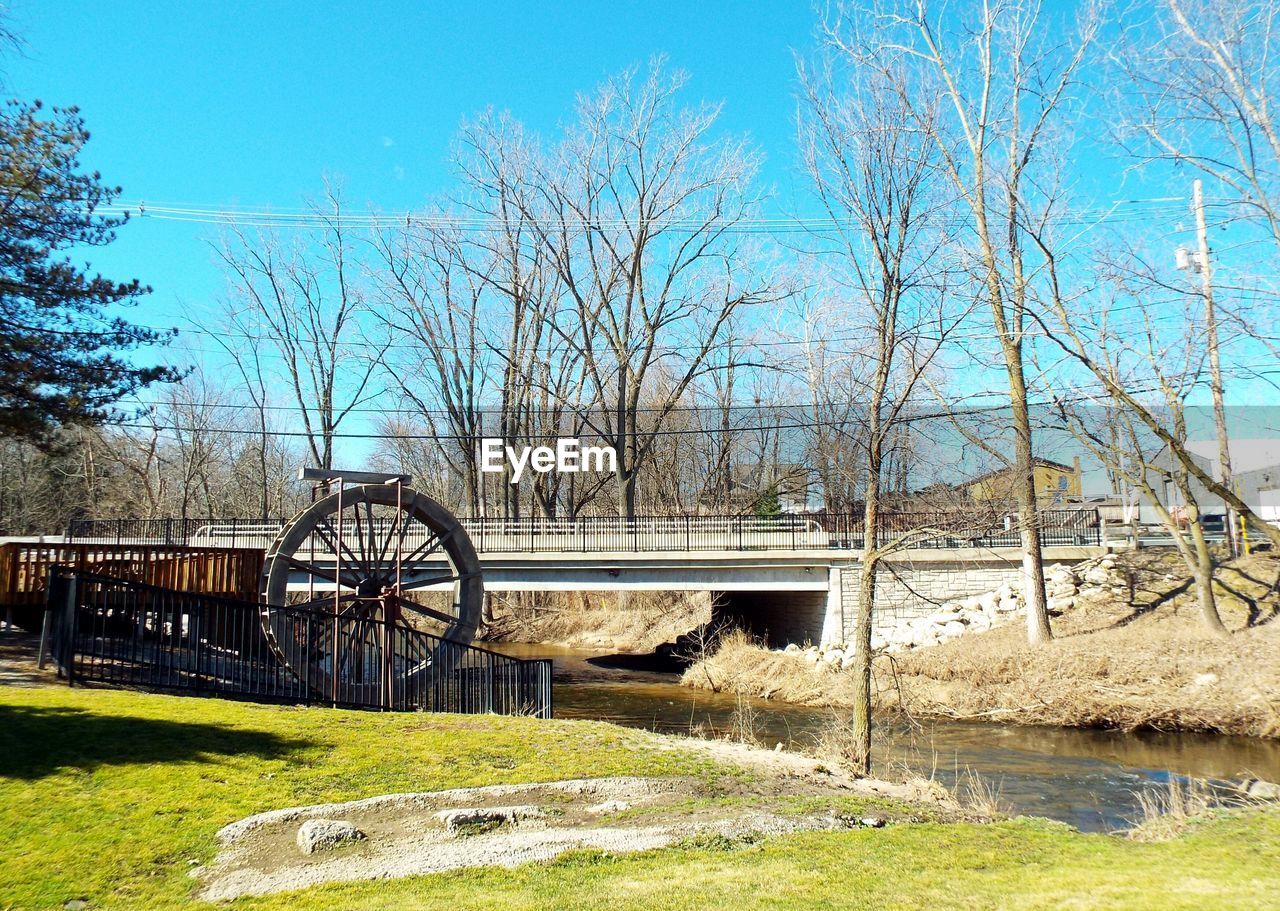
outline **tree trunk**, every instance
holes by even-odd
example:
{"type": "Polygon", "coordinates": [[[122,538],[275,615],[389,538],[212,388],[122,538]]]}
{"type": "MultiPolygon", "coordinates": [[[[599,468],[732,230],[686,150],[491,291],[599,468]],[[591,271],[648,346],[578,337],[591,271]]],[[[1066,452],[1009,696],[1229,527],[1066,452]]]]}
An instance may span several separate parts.
{"type": "Polygon", "coordinates": [[[1222,621],[1217,608],[1215,594],[1213,589],[1214,563],[1211,552],[1198,521],[1198,517],[1193,517],[1190,529],[1195,555],[1193,574],[1203,622],[1211,634],[1227,638],[1230,634],[1222,621]]]}
{"type": "MultiPolygon", "coordinates": [[[[853,753],[849,758],[854,774],[866,776],[871,772],[872,714],[872,653],[871,642],[876,585],[876,577],[879,558],[878,549],[880,462],[877,441],[873,436],[869,467],[864,509],[864,536],[855,628],[855,656],[853,709],[851,721],[853,737],[853,753]]],[[[878,421],[874,424],[872,435],[879,433],[878,421]]]]}
{"type": "Polygon", "coordinates": [[[872,713],[872,668],[871,643],[878,557],[864,549],[861,569],[855,626],[855,667],[853,677],[854,692],[851,722],[854,744],[853,755],[849,757],[853,773],[867,777],[871,771],[872,713]]]}
{"type": "Polygon", "coordinates": [[[1039,529],[1038,507],[1034,486],[1034,463],[1032,445],[1032,433],[1020,352],[1011,355],[1006,344],[1006,357],[1010,382],[1011,410],[1015,435],[1014,491],[1018,512],[1018,520],[1022,551],[1022,593],[1026,605],[1029,643],[1034,645],[1052,640],[1047,607],[1047,597],[1043,569],[1043,560],[1039,529]]]}

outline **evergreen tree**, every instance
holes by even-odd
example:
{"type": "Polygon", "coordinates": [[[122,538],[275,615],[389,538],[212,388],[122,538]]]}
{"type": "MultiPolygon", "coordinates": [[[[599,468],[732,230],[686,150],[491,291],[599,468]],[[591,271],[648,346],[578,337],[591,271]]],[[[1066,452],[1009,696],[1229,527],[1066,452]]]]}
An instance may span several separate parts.
{"type": "Polygon", "coordinates": [[[761,518],[776,518],[782,514],[778,485],[772,483],[760,496],[756,504],[756,515],[761,518]]]}
{"type": "Polygon", "coordinates": [[[89,135],[76,108],[54,108],[44,117],[41,104],[10,101],[0,107],[0,435],[50,446],[60,425],[103,423],[119,416],[112,404],[150,383],[177,379],[170,367],[136,367],[122,355],[135,348],[166,340],[173,334],[133,326],[108,310],[114,306],[129,305],[148,290],[136,280],[119,283],[89,272],[72,262],[68,253],[82,247],[99,247],[110,243],[126,218],[100,216],[95,210],[112,202],[120,190],[102,186],[99,173],[81,173],[79,155],[89,135]]]}

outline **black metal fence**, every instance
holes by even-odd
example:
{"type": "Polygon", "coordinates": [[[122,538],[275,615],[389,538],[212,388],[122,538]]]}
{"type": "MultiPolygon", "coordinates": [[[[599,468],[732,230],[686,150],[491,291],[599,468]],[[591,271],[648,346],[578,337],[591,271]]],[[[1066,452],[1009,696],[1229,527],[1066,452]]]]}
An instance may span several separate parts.
{"type": "Polygon", "coordinates": [[[279,608],[185,592],[55,567],[49,578],[48,647],[61,675],[71,684],[90,683],[282,703],[299,703],[381,710],[516,714],[550,718],[553,710],[550,660],[519,659],[381,621],[287,607],[279,608]],[[274,640],[265,634],[262,621],[264,610],[273,612],[274,640]],[[279,642],[282,631],[291,639],[279,642]]]}
{"type": "MultiPolygon", "coordinates": [[[[645,516],[630,518],[599,516],[572,519],[537,517],[517,519],[467,518],[459,520],[479,553],[567,552],[571,553],[790,550],[858,550],[864,545],[864,521],[861,513],[812,513],[773,516],[645,516]]],[[[100,543],[184,543],[195,546],[268,548],[283,523],[257,520],[186,519],[78,520],[69,525],[70,540],[100,543]]],[[[1016,516],[975,509],[970,511],[887,511],[881,515],[880,545],[896,541],[902,548],[1015,547],[1021,543],[1016,516]]],[[[1102,518],[1095,508],[1040,510],[1038,526],[1042,545],[1096,545],[1102,543],[1102,518]]]]}

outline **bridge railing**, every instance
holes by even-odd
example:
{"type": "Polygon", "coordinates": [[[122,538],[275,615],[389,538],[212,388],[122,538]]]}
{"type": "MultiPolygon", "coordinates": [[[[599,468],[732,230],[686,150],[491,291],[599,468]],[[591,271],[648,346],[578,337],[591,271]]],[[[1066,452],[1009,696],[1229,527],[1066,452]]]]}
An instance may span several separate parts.
{"type": "MultiPolygon", "coordinates": [[[[862,513],[813,513],[774,516],[671,516],[547,518],[464,518],[460,520],[479,553],[557,552],[562,553],[793,550],[857,550],[863,547],[864,529],[862,513]]],[[[149,520],[83,520],[72,523],[67,533],[71,540],[98,543],[184,543],[190,546],[267,548],[282,526],[284,521],[217,519],[157,519],[149,520]]],[[[903,548],[1008,548],[1021,544],[1015,515],[976,515],[972,512],[915,510],[883,512],[880,545],[898,541],[903,548]]],[[[1043,545],[1095,545],[1101,542],[1101,520],[1098,510],[1066,508],[1040,511],[1040,535],[1043,545]]],[[[403,542],[409,552],[426,543],[426,529],[413,525],[403,542]]],[[[343,529],[344,543],[354,548],[356,536],[369,530],[343,529]]],[[[327,550],[327,544],[312,542],[316,552],[327,550]]],[[[389,528],[393,520],[381,519],[389,528]]]]}

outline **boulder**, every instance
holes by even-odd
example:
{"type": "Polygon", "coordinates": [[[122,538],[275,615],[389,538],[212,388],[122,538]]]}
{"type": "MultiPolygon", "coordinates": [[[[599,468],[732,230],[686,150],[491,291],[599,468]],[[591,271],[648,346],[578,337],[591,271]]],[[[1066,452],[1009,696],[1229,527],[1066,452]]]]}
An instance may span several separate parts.
{"type": "Polygon", "coordinates": [[[952,621],[945,624],[942,629],[943,635],[952,638],[963,635],[966,630],[966,626],[958,621],[952,621]]]}
{"type": "Polygon", "coordinates": [[[1280,784],[1263,780],[1256,779],[1249,782],[1245,790],[1248,797],[1258,800],[1272,801],[1280,800],[1280,784]]]}
{"type": "Polygon", "coordinates": [[[299,827],[296,838],[297,845],[303,854],[312,854],[318,851],[329,850],[364,839],[366,835],[353,824],[344,820],[312,819],[305,822],[299,827]]]}
{"type": "Polygon", "coordinates": [[[795,643],[789,643],[783,651],[788,654],[798,654],[801,650],[799,646],[795,643]]]}
{"type": "Polygon", "coordinates": [[[1111,580],[1111,575],[1105,568],[1099,567],[1095,567],[1086,571],[1083,578],[1086,582],[1097,585],[1103,585],[1108,584],[1111,580]]]}

